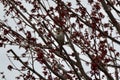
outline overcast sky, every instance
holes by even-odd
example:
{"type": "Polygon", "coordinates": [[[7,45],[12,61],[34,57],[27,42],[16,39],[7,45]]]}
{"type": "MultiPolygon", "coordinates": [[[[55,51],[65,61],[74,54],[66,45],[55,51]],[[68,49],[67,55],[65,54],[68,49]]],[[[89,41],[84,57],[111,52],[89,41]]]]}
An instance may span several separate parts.
{"type": "MultiPolygon", "coordinates": [[[[8,59],[6,54],[7,50],[11,49],[11,46],[7,46],[6,48],[1,48],[0,46],[0,72],[4,72],[5,75],[7,80],[15,80],[17,79],[13,79],[17,74],[18,76],[18,72],[16,71],[12,72],[7,69],[7,67],[10,63],[9,59],[8,59]]],[[[3,8],[3,7],[1,3],[0,4],[0,19],[3,19],[3,13],[4,15],[3,8]]],[[[20,52],[19,51],[19,49],[18,51],[16,47],[16,51],[20,52]]],[[[119,47],[120,46],[116,45],[118,48],[119,49],[119,47]]],[[[15,25],[13,24],[11,23],[11,25],[15,25]]],[[[84,5],[87,6],[87,4],[84,5]]],[[[90,10],[90,9],[89,8],[89,10],[90,10]]],[[[0,78],[0,80],[1,80],[1,79],[0,78]]],[[[120,50],[119,50],[119,51],[120,51],[120,50]]]]}
{"type": "MultiPolygon", "coordinates": [[[[14,76],[17,75],[18,72],[14,71],[14,73],[8,70],[7,67],[10,63],[9,59],[7,57],[6,53],[9,48],[10,50],[10,46],[6,47],[8,48],[4,48],[0,47],[0,72],[4,72],[5,75],[7,80],[16,80],[12,78],[16,77],[14,76]]],[[[3,16],[4,12],[3,11],[3,7],[1,3],[0,4],[0,19],[3,20],[4,19],[3,16]]],[[[1,74],[0,77],[1,78],[1,74]]],[[[3,79],[0,79],[1,80],[3,79]]]]}

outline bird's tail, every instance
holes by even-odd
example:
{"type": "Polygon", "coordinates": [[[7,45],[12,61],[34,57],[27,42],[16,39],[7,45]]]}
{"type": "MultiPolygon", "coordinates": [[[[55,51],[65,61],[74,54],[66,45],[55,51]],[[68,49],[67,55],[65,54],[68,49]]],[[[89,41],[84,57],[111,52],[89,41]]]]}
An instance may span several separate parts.
{"type": "Polygon", "coordinates": [[[60,54],[62,54],[62,45],[60,45],[60,54]]]}

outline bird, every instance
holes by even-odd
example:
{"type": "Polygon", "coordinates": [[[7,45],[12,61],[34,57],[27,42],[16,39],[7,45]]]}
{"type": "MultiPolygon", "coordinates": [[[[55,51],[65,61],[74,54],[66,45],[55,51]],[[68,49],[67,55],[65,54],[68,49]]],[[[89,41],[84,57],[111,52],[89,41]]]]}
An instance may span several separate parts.
{"type": "Polygon", "coordinates": [[[56,39],[58,43],[60,51],[61,54],[62,51],[62,47],[64,44],[64,34],[62,29],[60,28],[56,28],[56,39]]]}

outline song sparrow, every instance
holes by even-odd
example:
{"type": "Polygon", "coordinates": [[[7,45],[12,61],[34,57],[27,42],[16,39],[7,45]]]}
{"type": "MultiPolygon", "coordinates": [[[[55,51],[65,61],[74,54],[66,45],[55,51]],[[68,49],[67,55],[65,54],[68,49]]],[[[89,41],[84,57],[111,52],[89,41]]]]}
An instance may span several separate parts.
{"type": "Polygon", "coordinates": [[[62,52],[62,47],[64,44],[64,34],[62,29],[61,28],[57,28],[56,31],[56,38],[59,45],[60,53],[62,52]]]}

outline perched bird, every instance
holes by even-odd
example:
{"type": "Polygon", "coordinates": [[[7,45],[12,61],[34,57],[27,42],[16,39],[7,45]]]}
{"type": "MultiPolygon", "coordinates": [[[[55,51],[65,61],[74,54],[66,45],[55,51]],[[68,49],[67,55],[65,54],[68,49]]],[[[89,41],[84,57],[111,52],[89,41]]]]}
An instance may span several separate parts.
{"type": "Polygon", "coordinates": [[[64,34],[62,29],[61,28],[57,28],[56,31],[56,38],[59,45],[60,53],[62,52],[62,47],[64,44],[64,34]]]}

